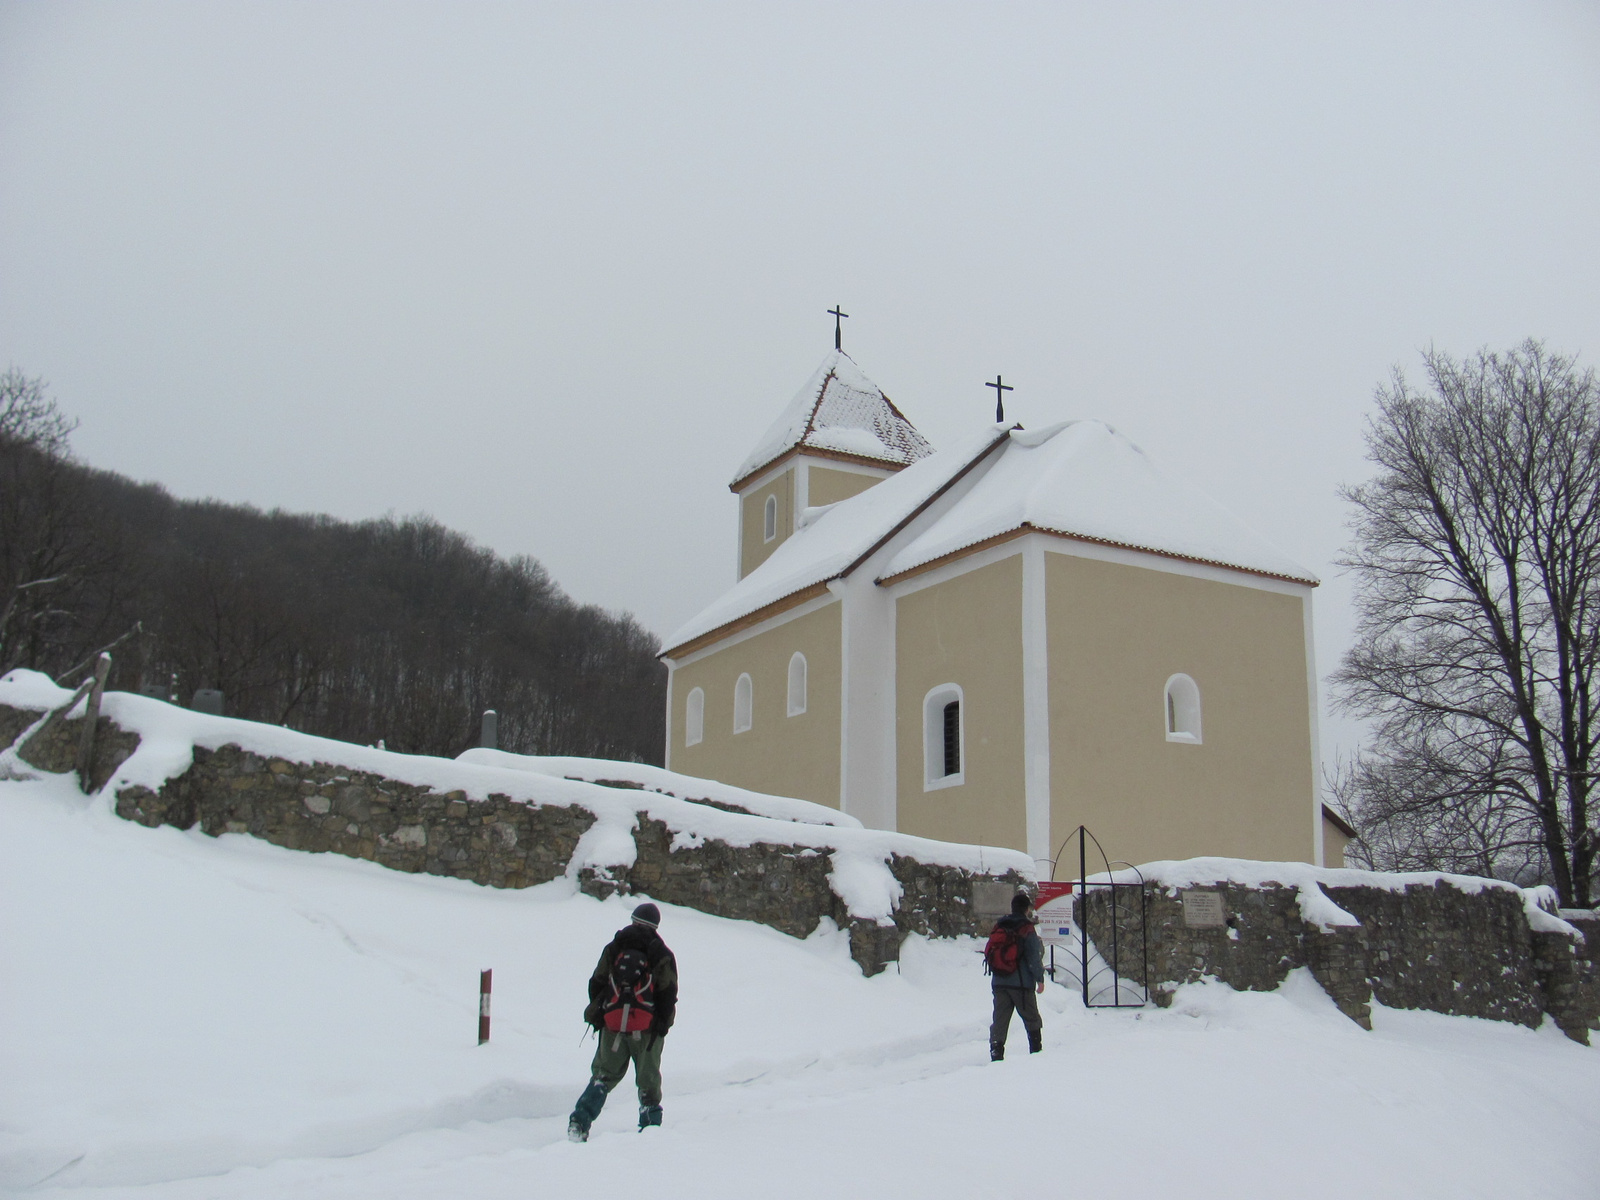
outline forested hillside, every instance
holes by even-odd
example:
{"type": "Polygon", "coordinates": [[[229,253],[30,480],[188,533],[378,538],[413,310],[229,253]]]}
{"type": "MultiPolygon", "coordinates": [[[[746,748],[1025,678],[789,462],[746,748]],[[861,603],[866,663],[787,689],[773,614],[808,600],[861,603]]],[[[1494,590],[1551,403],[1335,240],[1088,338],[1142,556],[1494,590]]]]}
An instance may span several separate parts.
{"type": "Polygon", "coordinates": [[[628,616],[574,603],[532,558],[505,559],[425,516],[360,522],[174,498],[161,488],[77,464],[67,452],[71,428],[37,383],[12,371],[0,377],[0,674],[22,665],[60,677],[114,641],[112,688],[161,688],[187,702],[198,687],[222,690],[228,714],[406,752],[453,755],[476,743],[481,711],[498,710],[503,749],[662,762],[665,670],[655,658],[659,641],[628,616]]]}

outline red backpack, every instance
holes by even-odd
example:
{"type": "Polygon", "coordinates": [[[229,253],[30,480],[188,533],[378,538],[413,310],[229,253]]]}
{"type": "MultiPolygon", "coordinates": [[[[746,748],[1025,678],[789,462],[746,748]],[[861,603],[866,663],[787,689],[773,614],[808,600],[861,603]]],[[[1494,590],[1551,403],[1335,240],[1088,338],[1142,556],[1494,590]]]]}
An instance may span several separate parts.
{"type": "Polygon", "coordinates": [[[642,1031],[649,1028],[654,1015],[654,975],[648,958],[643,951],[631,948],[620,951],[614,960],[608,977],[609,991],[602,1004],[603,1021],[606,1029],[620,1033],[642,1031]]]}
{"type": "Polygon", "coordinates": [[[983,950],[986,973],[997,976],[1015,975],[1020,967],[1022,956],[1023,926],[1015,925],[997,924],[990,934],[983,950]]]}

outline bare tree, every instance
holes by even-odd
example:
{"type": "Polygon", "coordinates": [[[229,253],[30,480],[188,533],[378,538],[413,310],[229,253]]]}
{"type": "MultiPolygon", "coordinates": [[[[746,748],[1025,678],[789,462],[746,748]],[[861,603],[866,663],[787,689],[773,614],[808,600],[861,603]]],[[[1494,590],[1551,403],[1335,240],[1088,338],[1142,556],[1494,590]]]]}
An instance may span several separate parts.
{"type": "Polygon", "coordinates": [[[1399,370],[1379,391],[1365,440],[1377,477],[1343,492],[1356,509],[1353,546],[1344,564],[1358,573],[1358,639],[1333,678],[1344,709],[1375,721],[1375,738],[1339,783],[1373,866],[1445,868],[1551,881],[1566,906],[1588,907],[1594,897],[1597,844],[1593,765],[1600,722],[1600,391],[1594,373],[1530,340],[1506,354],[1483,352],[1461,362],[1439,352],[1424,355],[1429,388],[1416,391],[1399,370]]]}
{"type": "Polygon", "coordinates": [[[115,596],[119,563],[116,540],[87,483],[87,471],[68,458],[68,437],[78,423],[62,414],[42,383],[12,368],[0,375],[0,674],[19,664],[57,670],[109,636],[107,631],[118,619],[115,596]]]}
{"type": "Polygon", "coordinates": [[[26,376],[14,366],[0,374],[0,442],[22,443],[55,458],[66,457],[70,435],[77,427],[78,422],[62,413],[47,392],[45,380],[26,376]]]}

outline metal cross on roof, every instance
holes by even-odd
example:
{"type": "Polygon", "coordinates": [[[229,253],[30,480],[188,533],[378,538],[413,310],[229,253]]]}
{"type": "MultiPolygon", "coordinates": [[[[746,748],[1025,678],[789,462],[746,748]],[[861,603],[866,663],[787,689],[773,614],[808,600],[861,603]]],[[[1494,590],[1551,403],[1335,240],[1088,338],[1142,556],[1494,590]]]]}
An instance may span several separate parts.
{"type": "Polygon", "coordinates": [[[996,415],[996,423],[1003,423],[1004,419],[1003,402],[1004,392],[1016,389],[1010,385],[1004,385],[1002,376],[998,374],[995,381],[985,383],[985,386],[996,388],[996,400],[997,404],[996,415]]]}
{"type": "Polygon", "coordinates": [[[849,315],[841,311],[841,306],[836,305],[833,309],[828,310],[829,314],[835,316],[836,320],[835,339],[835,350],[842,350],[842,319],[847,319],[849,315]]]}

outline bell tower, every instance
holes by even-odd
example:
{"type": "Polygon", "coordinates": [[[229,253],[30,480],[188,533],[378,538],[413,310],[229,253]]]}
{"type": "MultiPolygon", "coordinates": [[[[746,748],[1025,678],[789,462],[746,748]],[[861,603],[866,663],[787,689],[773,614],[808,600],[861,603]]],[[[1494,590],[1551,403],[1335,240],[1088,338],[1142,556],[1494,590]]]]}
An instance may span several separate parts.
{"type": "Polygon", "coordinates": [[[836,345],[746,458],[729,485],[740,501],[738,575],[741,579],[757,568],[820,509],[851,497],[932,452],[932,446],[840,347],[839,319],[846,315],[836,309],[836,345]]]}

